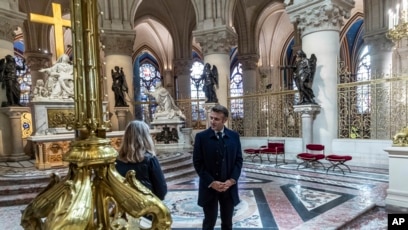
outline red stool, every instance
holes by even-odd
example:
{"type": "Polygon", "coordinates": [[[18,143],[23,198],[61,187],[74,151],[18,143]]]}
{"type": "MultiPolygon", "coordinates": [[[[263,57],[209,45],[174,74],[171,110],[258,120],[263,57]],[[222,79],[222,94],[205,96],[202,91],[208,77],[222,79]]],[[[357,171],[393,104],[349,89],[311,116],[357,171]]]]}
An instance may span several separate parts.
{"type": "Polygon", "coordinates": [[[352,156],[346,155],[342,155],[330,154],[332,155],[327,155],[325,159],[329,161],[331,164],[331,166],[327,168],[327,169],[326,173],[328,173],[329,169],[333,168],[332,169],[334,172],[335,168],[337,168],[341,170],[344,176],[344,173],[345,175],[343,168],[340,166],[342,166],[346,167],[349,171],[351,173],[350,167],[346,165],[345,162],[352,160],[352,156]]]}
{"type": "Polygon", "coordinates": [[[301,153],[297,154],[297,158],[302,160],[302,162],[298,164],[297,169],[302,165],[306,166],[304,167],[306,168],[310,167],[314,169],[317,164],[324,168],[325,170],[325,166],[318,160],[321,160],[325,158],[324,150],[325,146],[320,144],[307,144],[306,147],[306,152],[301,153]]]}
{"type": "Polygon", "coordinates": [[[262,162],[261,149],[247,148],[249,149],[245,149],[243,150],[247,155],[246,159],[247,158],[252,158],[253,163],[254,162],[254,158],[257,157],[259,157],[261,164],[262,162]]]}

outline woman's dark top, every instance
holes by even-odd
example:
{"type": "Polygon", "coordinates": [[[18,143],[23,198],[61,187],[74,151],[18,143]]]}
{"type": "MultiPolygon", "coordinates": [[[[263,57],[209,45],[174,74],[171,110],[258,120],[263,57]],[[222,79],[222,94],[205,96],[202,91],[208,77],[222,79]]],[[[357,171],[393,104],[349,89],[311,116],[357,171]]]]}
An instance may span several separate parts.
{"type": "Polygon", "coordinates": [[[161,167],[157,158],[150,153],[146,151],[144,160],[142,162],[134,163],[126,163],[116,159],[116,168],[119,173],[124,177],[129,170],[134,170],[136,173],[136,179],[140,181],[143,185],[152,191],[159,199],[164,200],[165,196],[167,192],[167,185],[161,167]]]}

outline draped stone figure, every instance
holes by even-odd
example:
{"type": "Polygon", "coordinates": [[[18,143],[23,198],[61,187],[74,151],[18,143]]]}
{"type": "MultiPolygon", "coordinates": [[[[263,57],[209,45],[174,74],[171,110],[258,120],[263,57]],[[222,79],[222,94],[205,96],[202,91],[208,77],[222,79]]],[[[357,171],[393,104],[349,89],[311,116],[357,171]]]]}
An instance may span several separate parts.
{"type": "Polygon", "coordinates": [[[297,55],[296,60],[296,64],[294,73],[294,77],[295,83],[298,89],[300,97],[299,104],[317,104],[314,100],[315,95],[312,89],[313,79],[314,81],[314,76],[316,68],[316,64],[317,58],[313,53],[309,59],[308,59],[305,53],[301,49],[295,54],[297,55]]]}
{"type": "Polygon", "coordinates": [[[154,97],[158,105],[155,112],[154,116],[155,120],[161,117],[169,119],[177,118],[178,117],[185,120],[185,116],[182,112],[176,105],[172,97],[168,91],[168,90],[163,87],[162,86],[161,82],[157,82],[155,87],[155,91],[154,92],[150,92],[146,89],[144,93],[153,97],[154,97]]]}
{"type": "Polygon", "coordinates": [[[74,87],[73,70],[73,66],[70,62],[70,57],[64,53],[57,61],[54,65],[48,68],[40,69],[39,72],[44,72],[48,74],[48,78],[46,81],[46,88],[49,92],[51,98],[62,99],[74,98],[74,87]]]}

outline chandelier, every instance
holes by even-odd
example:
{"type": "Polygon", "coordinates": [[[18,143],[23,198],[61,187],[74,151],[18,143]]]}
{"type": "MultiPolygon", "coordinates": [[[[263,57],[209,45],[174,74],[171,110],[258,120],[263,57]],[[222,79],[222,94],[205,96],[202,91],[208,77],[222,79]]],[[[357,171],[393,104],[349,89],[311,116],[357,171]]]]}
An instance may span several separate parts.
{"type": "Polygon", "coordinates": [[[390,9],[389,12],[389,23],[388,28],[389,30],[387,34],[386,33],[387,38],[388,38],[395,42],[400,40],[405,37],[408,37],[408,7],[407,0],[402,0],[402,8],[400,4],[396,5],[395,13],[394,11],[390,9]]]}

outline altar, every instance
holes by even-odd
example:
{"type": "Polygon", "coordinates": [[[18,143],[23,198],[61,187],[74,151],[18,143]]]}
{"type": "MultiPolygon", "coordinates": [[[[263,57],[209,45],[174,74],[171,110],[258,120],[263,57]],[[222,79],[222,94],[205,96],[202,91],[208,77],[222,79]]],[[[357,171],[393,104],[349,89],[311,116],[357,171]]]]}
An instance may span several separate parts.
{"type": "MultiPolygon", "coordinates": [[[[50,133],[47,135],[36,135],[28,137],[27,140],[32,143],[34,149],[35,159],[35,168],[42,170],[58,167],[63,167],[67,166],[68,162],[63,162],[63,155],[67,153],[70,148],[70,143],[75,139],[74,133],[70,133],[54,135],[50,133]]],[[[123,134],[123,131],[114,131],[110,132],[107,132],[107,138],[109,138],[113,147],[117,150],[121,147],[120,146],[123,134]]]]}

